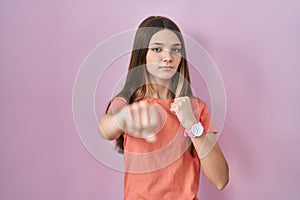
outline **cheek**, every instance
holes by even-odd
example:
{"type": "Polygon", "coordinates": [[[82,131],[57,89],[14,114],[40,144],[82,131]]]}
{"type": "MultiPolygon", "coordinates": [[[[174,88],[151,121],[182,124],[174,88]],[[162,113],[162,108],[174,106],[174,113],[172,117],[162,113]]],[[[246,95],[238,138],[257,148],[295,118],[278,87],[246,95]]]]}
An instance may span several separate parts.
{"type": "Polygon", "coordinates": [[[153,52],[148,52],[146,56],[146,64],[153,63],[157,63],[157,56],[152,53],[153,52]]]}
{"type": "Polygon", "coordinates": [[[151,64],[154,63],[155,63],[153,59],[153,56],[149,51],[146,55],[146,68],[149,73],[151,73],[152,69],[153,68],[151,64]]]}
{"type": "Polygon", "coordinates": [[[175,58],[175,61],[177,65],[179,65],[182,59],[183,58],[179,56],[175,58]]]}

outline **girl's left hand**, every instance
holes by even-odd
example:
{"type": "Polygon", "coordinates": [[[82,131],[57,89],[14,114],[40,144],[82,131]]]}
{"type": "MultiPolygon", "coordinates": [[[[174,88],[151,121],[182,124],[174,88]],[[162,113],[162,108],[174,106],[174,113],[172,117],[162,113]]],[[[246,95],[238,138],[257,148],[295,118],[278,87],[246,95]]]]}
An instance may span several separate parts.
{"type": "Polygon", "coordinates": [[[185,129],[190,130],[191,130],[191,128],[196,122],[197,124],[197,120],[195,117],[192,109],[191,102],[189,97],[185,96],[186,97],[181,97],[175,98],[173,104],[172,102],[170,110],[175,114],[182,125],[185,129]]]}

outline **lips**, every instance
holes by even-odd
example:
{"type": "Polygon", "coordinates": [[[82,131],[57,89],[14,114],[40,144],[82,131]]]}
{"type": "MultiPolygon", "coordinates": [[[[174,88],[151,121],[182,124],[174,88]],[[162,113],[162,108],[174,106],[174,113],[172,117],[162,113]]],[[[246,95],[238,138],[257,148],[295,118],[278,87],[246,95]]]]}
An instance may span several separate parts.
{"type": "Polygon", "coordinates": [[[173,69],[175,67],[169,66],[161,66],[158,68],[165,69],[173,69]]]}

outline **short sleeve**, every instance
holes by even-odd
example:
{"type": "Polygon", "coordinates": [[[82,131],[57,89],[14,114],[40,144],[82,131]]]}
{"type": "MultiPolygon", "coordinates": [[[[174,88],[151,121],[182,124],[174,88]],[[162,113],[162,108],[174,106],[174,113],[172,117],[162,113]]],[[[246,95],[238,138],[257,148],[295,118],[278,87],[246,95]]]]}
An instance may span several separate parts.
{"type": "Polygon", "coordinates": [[[115,97],[110,104],[108,109],[107,112],[108,113],[112,113],[117,110],[118,110],[123,107],[127,105],[127,101],[122,97],[115,97]]]}
{"type": "Polygon", "coordinates": [[[214,125],[211,119],[211,115],[208,108],[204,103],[199,100],[198,103],[199,101],[200,112],[200,116],[199,121],[200,121],[204,128],[204,132],[207,133],[211,132],[216,133],[218,132],[217,128],[214,125]]]}

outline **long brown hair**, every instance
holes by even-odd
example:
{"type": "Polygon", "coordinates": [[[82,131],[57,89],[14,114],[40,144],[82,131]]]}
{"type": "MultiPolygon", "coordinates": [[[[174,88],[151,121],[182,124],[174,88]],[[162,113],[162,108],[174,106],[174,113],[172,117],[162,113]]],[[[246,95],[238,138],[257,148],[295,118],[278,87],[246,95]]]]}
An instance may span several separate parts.
{"type": "MultiPolygon", "coordinates": [[[[143,21],[139,26],[136,32],[128,70],[128,72],[125,83],[120,93],[115,96],[117,96],[125,98],[129,104],[147,97],[151,96],[153,91],[151,85],[147,80],[146,59],[146,55],[148,51],[149,42],[154,34],[161,30],[166,29],[173,31],[177,36],[181,43],[181,54],[182,58],[176,73],[172,78],[172,84],[170,89],[173,98],[181,96],[192,96],[192,91],[190,85],[190,79],[187,61],[186,58],[186,51],[184,43],[183,37],[179,28],[173,21],[165,17],[161,16],[150,16],[143,21]]],[[[122,134],[116,141],[116,146],[119,152],[123,153],[124,148],[123,144],[124,138],[122,134]]]]}

